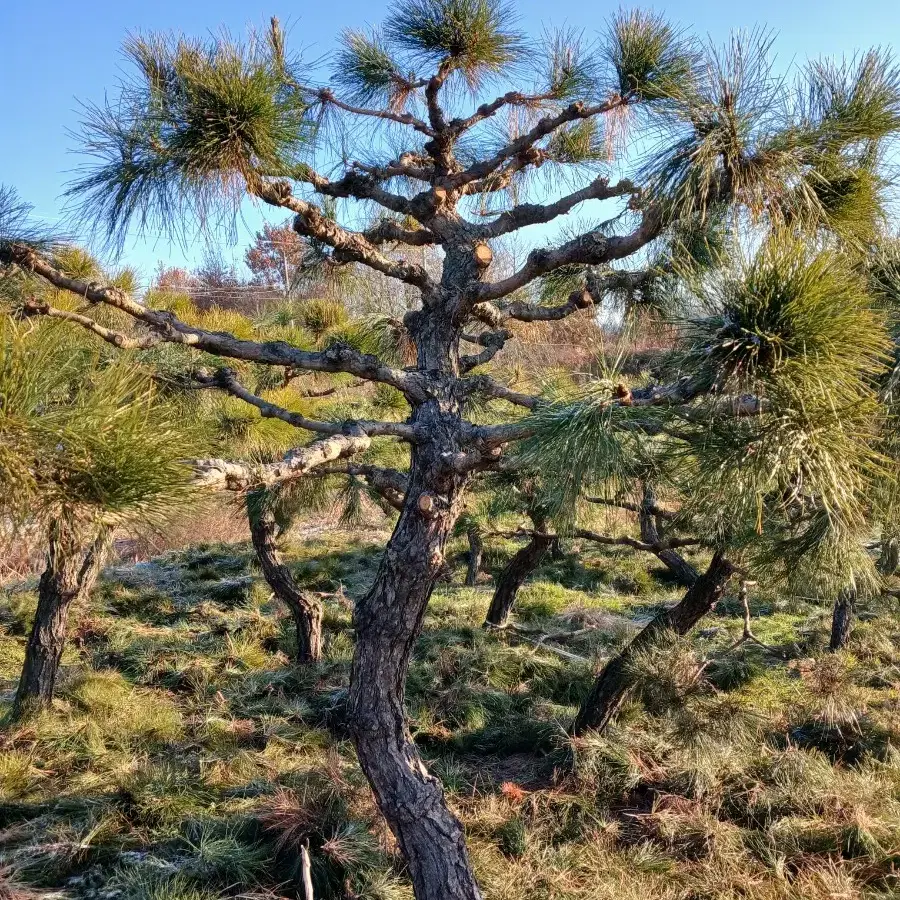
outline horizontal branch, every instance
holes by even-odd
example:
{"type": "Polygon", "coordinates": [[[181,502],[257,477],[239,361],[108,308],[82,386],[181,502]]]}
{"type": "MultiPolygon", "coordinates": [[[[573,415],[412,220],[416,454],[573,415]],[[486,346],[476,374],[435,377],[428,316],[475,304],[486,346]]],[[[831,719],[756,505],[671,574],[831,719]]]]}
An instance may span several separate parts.
{"type": "MultiPolygon", "coordinates": [[[[364,379],[388,384],[398,389],[409,399],[415,401],[424,399],[424,393],[416,374],[389,367],[373,355],[361,353],[344,345],[337,345],[321,351],[304,351],[282,341],[261,342],[238,339],[227,333],[209,331],[184,323],[170,312],[146,307],[115,286],[105,286],[68,276],[27,246],[11,245],[0,251],[0,260],[17,264],[58,288],[68,291],[93,303],[102,303],[122,311],[149,327],[161,341],[185,346],[228,358],[294,369],[323,372],[344,372],[364,379]]],[[[116,334],[105,335],[88,325],[76,322],[111,343],[116,344],[116,334]]]]}
{"type": "Polygon", "coordinates": [[[160,343],[162,339],[159,335],[152,333],[139,337],[130,336],[123,333],[101,325],[91,318],[74,312],[53,307],[46,303],[31,300],[24,303],[24,313],[29,316],[44,316],[74,323],[93,333],[105,341],[123,350],[142,350],[151,348],[160,343]]]}
{"type": "MultiPolygon", "coordinates": [[[[374,109],[355,106],[345,102],[336,97],[330,89],[324,88],[317,91],[316,96],[321,102],[332,105],[341,110],[356,115],[375,118],[408,126],[428,136],[434,136],[434,131],[426,123],[409,113],[398,112],[387,109],[374,109]]],[[[424,81],[418,85],[424,87],[424,81]]]]}
{"type": "MultiPolygon", "coordinates": [[[[643,511],[640,505],[621,499],[612,499],[583,495],[583,499],[587,502],[625,510],[639,514],[643,511]]],[[[661,519],[668,520],[674,520],[677,513],[659,506],[657,503],[645,503],[643,510],[661,519]]]]}
{"type": "Polygon", "coordinates": [[[199,487],[243,491],[258,487],[269,487],[307,475],[318,467],[365,451],[371,445],[371,439],[361,431],[357,430],[338,435],[332,435],[318,440],[306,447],[293,449],[278,462],[268,463],[247,463],[233,462],[222,459],[198,459],[189,461],[194,471],[193,483],[199,487]]]}
{"type": "MultiPolygon", "coordinates": [[[[657,542],[647,542],[626,536],[612,536],[600,534],[591,530],[578,528],[573,530],[572,536],[607,546],[627,546],[634,549],[655,554],[668,550],[689,546],[696,546],[701,544],[700,539],[690,538],[664,540],[657,542]]],[[[490,533],[498,536],[517,537],[539,537],[555,539],[560,535],[546,532],[524,529],[518,529],[511,532],[496,531],[490,533]]]]}
{"type": "Polygon", "coordinates": [[[410,442],[416,441],[416,434],[413,426],[402,423],[380,421],[358,420],[346,421],[342,423],[313,420],[265,400],[244,387],[230,368],[222,367],[208,381],[224,390],[233,396],[257,408],[264,418],[276,418],[298,428],[322,434],[344,434],[349,426],[370,437],[383,436],[394,436],[410,442]]]}
{"type": "Polygon", "coordinates": [[[465,379],[462,383],[462,387],[467,393],[478,394],[491,398],[504,400],[515,405],[529,409],[534,409],[543,402],[539,397],[516,392],[487,375],[478,375],[465,379]]]}
{"type": "Polygon", "coordinates": [[[568,265],[602,265],[630,256],[656,238],[662,230],[662,219],[656,210],[652,208],[644,211],[640,226],[629,234],[621,236],[608,236],[600,231],[593,231],[579,236],[556,248],[539,248],[530,252],[524,265],[518,272],[498,282],[483,284],[476,297],[476,302],[480,302],[501,299],[526,286],[536,279],[568,265]]]}
{"type": "Polygon", "coordinates": [[[512,209],[499,215],[494,221],[479,228],[478,233],[482,239],[496,238],[527,226],[546,223],[571,211],[575,206],[590,200],[602,200],[634,194],[638,191],[632,182],[626,179],[611,185],[607,177],[598,177],[588,185],[563,197],[552,203],[544,204],[529,203],[517,205],[512,209]]]}

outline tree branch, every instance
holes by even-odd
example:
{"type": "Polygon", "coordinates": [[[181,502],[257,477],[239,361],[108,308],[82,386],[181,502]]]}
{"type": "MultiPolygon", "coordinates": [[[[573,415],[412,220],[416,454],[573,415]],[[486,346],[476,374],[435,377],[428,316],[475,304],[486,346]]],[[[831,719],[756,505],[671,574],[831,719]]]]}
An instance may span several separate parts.
{"type": "Polygon", "coordinates": [[[466,393],[477,393],[492,398],[504,400],[515,405],[529,409],[534,409],[543,402],[539,397],[516,392],[487,375],[477,375],[466,379],[462,382],[462,386],[466,393]]]}
{"type": "Polygon", "coordinates": [[[29,316],[45,316],[75,323],[98,336],[105,341],[123,350],[142,350],[151,348],[160,343],[162,339],[159,335],[151,333],[141,337],[135,337],[104,327],[91,318],[71,311],[63,310],[53,307],[46,303],[30,300],[24,304],[24,313],[29,316]]]}
{"type": "MultiPolygon", "coordinates": [[[[346,112],[357,115],[385,120],[408,126],[428,136],[434,136],[434,131],[428,125],[411,114],[381,109],[371,109],[354,106],[338,99],[330,89],[322,88],[315,94],[321,102],[330,104],[346,112]]],[[[417,86],[424,86],[424,81],[417,86]]]]}
{"type": "MultiPolygon", "coordinates": [[[[103,303],[124,312],[148,326],[162,341],[186,346],[223,357],[294,369],[324,372],[345,372],[366,380],[386,383],[398,389],[413,402],[425,399],[425,393],[416,374],[389,367],[373,355],[361,353],[344,345],[339,345],[320,351],[303,351],[283,341],[260,342],[238,339],[226,333],[209,331],[183,323],[170,312],[152,309],[134,300],[118,288],[69,277],[26,245],[10,245],[0,251],[0,259],[17,264],[58,288],[68,291],[93,303],[103,303]]],[[[109,335],[110,342],[115,343],[115,335],[109,335]]]]}
{"type": "Polygon", "coordinates": [[[270,205],[291,210],[295,213],[294,230],[303,235],[321,240],[341,255],[341,261],[353,261],[362,263],[375,270],[389,276],[424,289],[432,284],[423,266],[392,260],[384,255],[363,234],[346,230],[324,214],[318,206],[293,195],[289,182],[263,182],[254,186],[251,191],[270,205]]]}
{"type": "Polygon", "coordinates": [[[479,228],[478,233],[482,239],[495,238],[530,225],[546,223],[569,212],[579,204],[593,199],[602,200],[637,193],[637,189],[632,182],[626,179],[611,186],[607,177],[598,177],[585,187],[549,204],[521,204],[508,211],[501,214],[494,221],[479,228]]]}
{"type": "Polygon", "coordinates": [[[251,392],[241,384],[233,370],[223,366],[212,376],[206,379],[201,376],[197,379],[221,388],[233,396],[257,408],[264,418],[275,418],[302,429],[324,434],[343,434],[350,425],[370,437],[383,436],[394,436],[410,442],[416,442],[416,433],[414,427],[403,423],[362,420],[357,420],[341,423],[311,420],[299,413],[290,411],[268,401],[251,392]]]}
{"type": "Polygon", "coordinates": [[[361,431],[349,429],[347,433],[328,436],[305,447],[292,450],[279,461],[272,463],[244,463],[232,462],[222,459],[199,459],[190,461],[195,473],[193,480],[196,486],[241,491],[262,486],[268,487],[306,475],[319,466],[363,452],[369,448],[372,440],[361,431]]]}
{"type": "Polygon", "coordinates": [[[499,150],[491,157],[473,165],[462,172],[448,176],[445,180],[446,186],[450,188],[458,188],[489,175],[507,160],[520,154],[529,149],[535,143],[567,123],[600,115],[627,104],[628,100],[624,97],[617,97],[602,104],[590,106],[581,101],[573,103],[556,115],[543,117],[534,127],[499,150]]]}
{"type": "Polygon", "coordinates": [[[539,249],[533,250],[520,270],[502,281],[484,284],[476,296],[476,302],[500,299],[527,285],[537,278],[568,265],[602,265],[632,255],[659,235],[662,229],[662,218],[657,210],[651,208],[644,211],[640,226],[629,235],[608,237],[600,231],[587,232],[555,249],[539,249]]]}

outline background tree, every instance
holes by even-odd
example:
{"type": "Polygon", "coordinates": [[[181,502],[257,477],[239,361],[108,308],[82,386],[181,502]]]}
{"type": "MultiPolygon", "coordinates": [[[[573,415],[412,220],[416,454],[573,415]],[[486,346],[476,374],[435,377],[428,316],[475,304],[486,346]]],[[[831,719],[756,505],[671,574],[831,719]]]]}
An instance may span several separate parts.
{"type": "Polygon", "coordinates": [[[46,539],[46,564],[38,585],[38,602],[11,715],[16,718],[51,702],[66,638],[68,615],[73,604],[90,592],[103,565],[113,530],[138,522],[158,524],[187,498],[190,469],[179,461],[192,445],[173,424],[173,411],[158,405],[147,377],[136,372],[125,357],[105,367],[94,352],[73,341],[69,330],[50,323],[26,332],[4,317],[0,326],[0,383],[4,398],[0,421],[0,477],[3,483],[3,511],[14,523],[41,527],[46,539]]]}
{"type": "MultiPolygon", "coordinates": [[[[568,480],[573,486],[679,420],[723,447],[715,469],[698,465],[695,475],[713,497],[717,471],[745,473],[746,429],[757,429],[754,440],[789,428],[791,465],[778,464],[770,490],[803,499],[833,485],[827,478],[808,480],[822,453],[807,454],[789,378],[773,380],[765,397],[746,392],[762,381],[746,378],[739,365],[779,359],[782,343],[744,339],[729,319],[690,310],[703,335],[719,335],[710,354],[697,342],[668,380],[613,392],[601,384],[585,403],[549,407],[476,369],[491,362],[514,336],[517,322],[555,321],[651,290],[659,246],[694,247],[678,235],[705,233],[729,220],[746,244],[771,227],[865,242],[873,233],[857,213],[878,203],[878,149],[900,124],[896,73],[885,54],[871,53],[843,67],[814,65],[798,75],[799,85],[770,74],[767,40],[758,35],[707,51],[652,14],[620,13],[596,46],[570,34],[552,35],[539,45],[518,31],[506,7],[491,0],[421,0],[392,8],[381,30],[344,32],[329,86],[287,52],[279,27],[245,45],[154,37],[132,40],[127,48],[138,74],[118,104],[93,110],[85,127],[86,148],[98,161],[71,189],[84,215],[120,245],[129,222],[181,227],[247,195],[293,215],[296,233],[330,247],[333,261],[368,267],[421,297],[403,321],[416,361],[397,365],[342,341],[320,350],[203,327],[139,301],[119,288],[68,276],[37,250],[11,239],[0,248],[1,260],[135,321],[134,329],[109,329],[92,316],[46,305],[41,314],[82,326],[112,344],[148,348],[164,343],[291,372],[341,372],[398,391],[410,408],[406,421],[308,419],[239,387],[240,399],[317,437],[276,462],[198,461],[199,482],[236,489],[269,487],[368,451],[381,438],[410,445],[404,503],[375,580],[354,611],[356,639],[348,715],[360,763],[406,859],[418,900],[480,897],[460,826],[408,734],[403,704],[409,657],[466,491],[478,472],[496,466],[508,444],[540,435],[559,463],[568,454],[568,480]],[[493,271],[494,249],[528,226],[545,225],[594,200],[598,218],[574,224],[558,243],[532,250],[512,273],[493,271]],[[380,209],[357,230],[328,212],[327,201],[340,198],[380,209]],[[396,246],[442,250],[439,272],[396,251],[396,246]],[[341,133],[342,154],[324,140],[323,119],[341,133]],[[584,434],[590,450],[570,452],[584,434]],[[628,151],[616,160],[612,151],[627,141],[628,151]]],[[[838,435],[825,457],[852,480],[838,497],[828,495],[827,535],[837,522],[857,531],[860,446],[825,401],[857,391],[881,348],[881,327],[871,318],[852,361],[821,372],[827,388],[819,391],[803,365],[802,392],[815,399],[816,433],[838,435]]],[[[718,551],[705,579],[715,581],[730,565],[718,551]]],[[[739,506],[757,502],[753,481],[739,506]]],[[[808,540],[822,515],[803,521],[808,540]]],[[[764,270],[790,283],[791,269],[764,270]]],[[[793,346],[786,359],[810,359],[793,346]]],[[[791,502],[776,507],[789,522],[791,502]]],[[[751,456],[771,468],[770,454],[751,456]]]]}

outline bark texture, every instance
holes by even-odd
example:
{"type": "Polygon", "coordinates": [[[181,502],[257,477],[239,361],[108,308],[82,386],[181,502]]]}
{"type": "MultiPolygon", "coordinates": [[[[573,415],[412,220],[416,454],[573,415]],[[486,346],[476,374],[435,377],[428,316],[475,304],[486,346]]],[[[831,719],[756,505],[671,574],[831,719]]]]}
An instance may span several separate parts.
{"type": "Polygon", "coordinates": [[[314,597],[298,587],[289,570],[282,560],[275,541],[276,521],[271,511],[263,505],[261,509],[247,509],[252,542],[264,576],[275,596],[289,608],[294,620],[296,635],[296,653],[295,660],[298,665],[305,665],[320,661],[322,656],[322,604],[314,597]]]}
{"type": "Polygon", "coordinates": [[[13,705],[12,718],[17,719],[52,702],[61,659],[65,646],[69,613],[73,602],[90,593],[102,568],[108,542],[105,528],[91,540],[81,531],[56,523],[51,527],[44,571],[39,582],[37,607],[34,622],[26,647],[24,664],[13,705]]]}
{"type": "MultiPolygon", "coordinates": [[[[405,684],[410,658],[435,581],[443,570],[446,544],[463,506],[463,494],[471,475],[458,463],[464,456],[460,406],[452,386],[458,367],[457,340],[451,320],[436,315],[415,330],[419,367],[437,374],[432,381],[433,398],[415,407],[411,419],[425,438],[413,446],[405,502],[370,591],[355,605],[354,620],[356,635],[348,711],[358,757],[381,810],[406,859],[417,900],[479,900],[482,896],[472,870],[460,821],[447,806],[440,781],[428,773],[408,730],[404,705],[405,684]]],[[[464,262],[448,251],[444,277],[464,262]]]]}
{"type": "Polygon", "coordinates": [[[557,540],[555,536],[546,532],[546,523],[543,518],[531,516],[536,528],[527,544],[515,554],[499,576],[489,609],[486,616],[485,624],[500,627],[507,625],[518,591],[527,578],[540,564],[545,555],[553,546],[557,540]]]}
{"type": "Polygon", "coordinates": [[[632,689],[629,673],[629,664],[636,651],[651,645],[659,633],[668,629],[684,635],[706,615],[721,598],[727,585],[735,570],[733,565],[718,551],[706,571],[696,580],[679,603],[656,616],[631,642],[619,655],[608,661],[596,679],[575,720],[572,733],[579,735],[590,730],[603,730],[619,710],[632,689]]]}
{"type": "Polygon", "coordinates": [[[847,646],[852,629],[857,596],[854,589],[846,589],[841,591],[834,605],[833,612],[829,649],[834,652],[847,646]]]}

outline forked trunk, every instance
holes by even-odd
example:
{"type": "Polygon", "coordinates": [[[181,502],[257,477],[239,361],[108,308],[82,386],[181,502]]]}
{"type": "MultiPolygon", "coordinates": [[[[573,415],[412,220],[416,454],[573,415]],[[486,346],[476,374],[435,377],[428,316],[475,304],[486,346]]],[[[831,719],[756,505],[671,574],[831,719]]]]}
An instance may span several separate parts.
{"type": "Polygon", "coordinates": [[[467,478],[449,470],[447,449],[454,447],[454,435],[437,403],[425,403],[416,410],[416,419],[434,439],[414,448],[405,503],[374,582],[367,594],[356,605],[354,616],[356,639],[349,702],[349,718],[360,763],[374,792],[375,798],[407,861],[417,900],[480,900],[481,895],[470,864],[461,823],[446,804],[441,783],[427,771],[408,731],[404,706],[405,683],[411,654],[436,579],[442,570],[445,546],[461,507],[461,497],[467,478]]]}
{"type": "MultiPolygon", "coordinates": [[[[661,540],[659,523],[651,511],[656,501],[655,494],[651,485],[645,482],[639,518],[641,540],[650,544],[659,544],[661,540]]],[[[689,563],[675,549],[662,549],[655,552],[656,557],[673,573],[678,584],[689,587],[697,581],[699,574],[695,568],[689,563]]]]}
{"type": "Polygon", "coordinates": [[[296,636],[296,651],[295,660],[298,666],[320,661],[322,654],[322,605],[317,599],[298,587],[289,570],[282,560],[275,541],[276,523],[273,513],[262,503],[260,510],[248,508],[248,517],[252,541],[263,574],[274,595],[289,608],[294,621],[296,636]]]}
{"type": "Polygon", "coordinates": [[[51,527],[46,558],[46,565],[39,582],[37,607],[33,625],[26,647],[24,663],[13,705],[12,718],[17,719],[50,703],[53,699],[56,681],[66,639],[69,613],[73,602],[90,593],[102,568],[108,540],[105,528],[91,540],[86,539],[83,531],[56,523],[51,527]]]}
{"type": "Polygon", "coordinates": [[[540,564],[545,555],[552,547],[557,540],[555,536],[546,533],[546,522],[542,517],[533,518],[535,530],[528,543],[516,553],[502,572],[498,579],[493,597],[486,616],[485,624],[501,628],[506,625],[514,605],[517,593],[527,578],[540,564]]]}
{"type": "Polygon", "coordinates": [[[856,600],[856,591],[850,587],[840,592],[834,605],[829,649],[833,652],[847,647],[852,629],[856,600]]]}
{"type": "Polygon", "coordinates": [[[468,564],[465,585],[469,587],[475,587],[477,580],[477,576],[481,567],[483,555],[483,543],[480,532],[476,527],[468,528],[467,534],[469,545],[468,564]]]}
{"type": "Polygon", "coordinates": [[[598,676],[578,713],[573,728],[573,734],[578,735],[590,730],[602,730],[607,726],[627,698],[633,686],[629,674],[629,665],[636,652],[650,645],[663,630],[671,630],[684,635],[721,599],[728,582],[734,573],[734,566],[718,551],[705,571],[687,591],[680,603],[656,616],[631,642],[624,650],[606,664],[598,676]]]}

